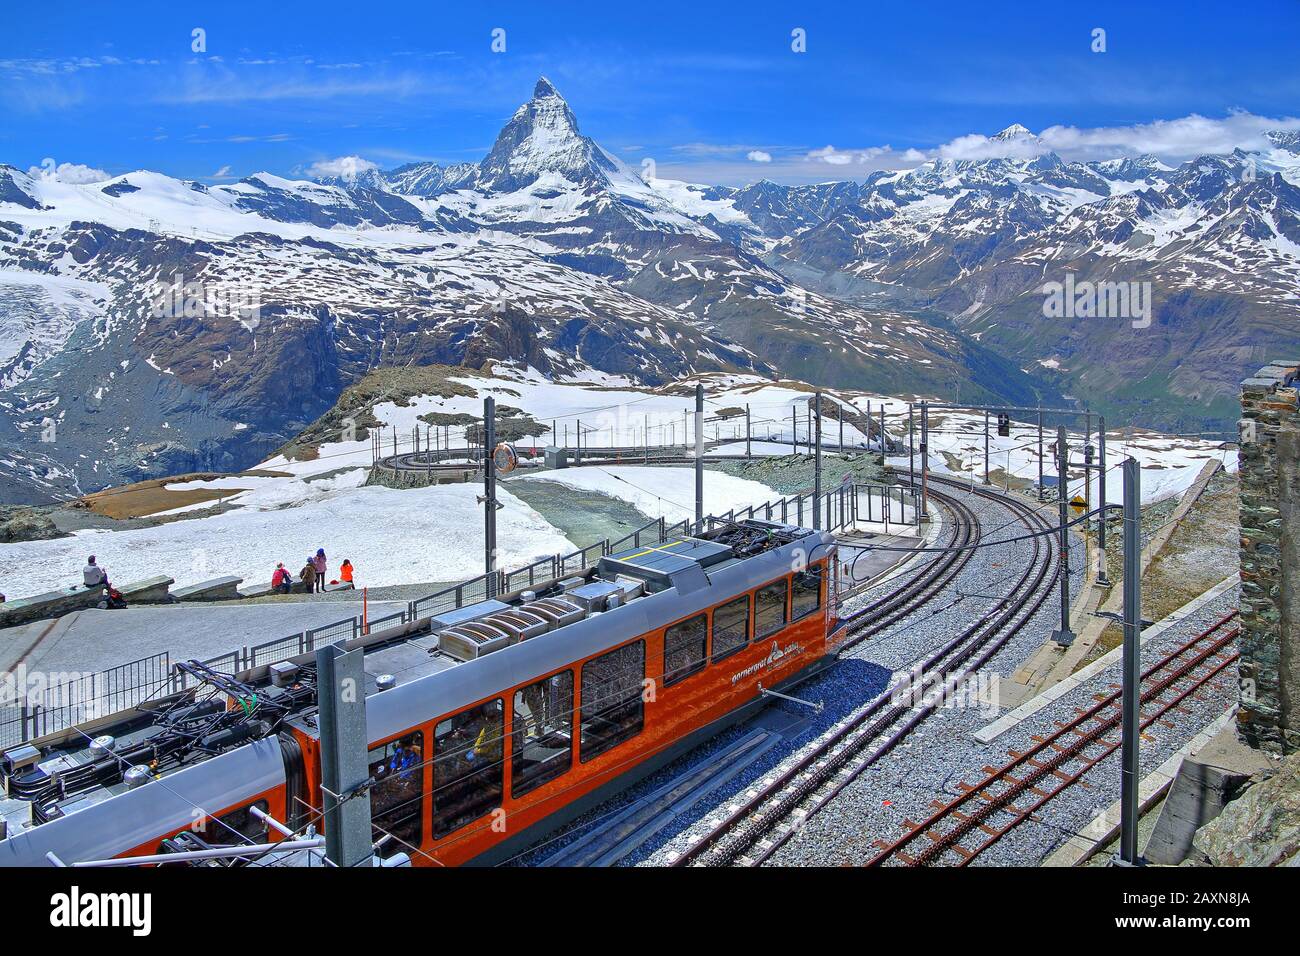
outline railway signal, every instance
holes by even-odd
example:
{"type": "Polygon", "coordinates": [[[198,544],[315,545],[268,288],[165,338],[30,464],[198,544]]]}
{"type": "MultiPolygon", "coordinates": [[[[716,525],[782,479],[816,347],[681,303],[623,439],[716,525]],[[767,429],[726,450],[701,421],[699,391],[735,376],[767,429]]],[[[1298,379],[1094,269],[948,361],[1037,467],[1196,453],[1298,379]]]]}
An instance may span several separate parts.
{"type": "Polygon", "coordinates": [[[1010,421],[1009,414],[1003,412],[999,412],[997,422],[997,432],[1000,437],[1009,437],[1010,431],[1010,421]]]}

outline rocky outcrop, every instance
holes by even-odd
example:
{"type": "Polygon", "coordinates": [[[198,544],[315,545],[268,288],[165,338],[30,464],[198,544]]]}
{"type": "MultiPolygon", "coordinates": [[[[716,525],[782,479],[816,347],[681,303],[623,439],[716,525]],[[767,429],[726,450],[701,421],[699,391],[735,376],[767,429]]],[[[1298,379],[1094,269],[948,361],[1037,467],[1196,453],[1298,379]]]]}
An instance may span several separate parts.
{"type": "Polygon", "coordinates": [[[56,538],[65,536],[48,516],[35,509],[0,507],[0,543],[8,543],[56,538]]]}
{"type": "Polygon", "coordinates": [[[1199,830],[1194,840],[1199,862],[1217,866],[1275,866],[1300,864],[1300,753],[1294,753],[1284,761],[1277,772],[1247,788],[1241,796],[1227,805],[1222,814],[1199,830]]]}

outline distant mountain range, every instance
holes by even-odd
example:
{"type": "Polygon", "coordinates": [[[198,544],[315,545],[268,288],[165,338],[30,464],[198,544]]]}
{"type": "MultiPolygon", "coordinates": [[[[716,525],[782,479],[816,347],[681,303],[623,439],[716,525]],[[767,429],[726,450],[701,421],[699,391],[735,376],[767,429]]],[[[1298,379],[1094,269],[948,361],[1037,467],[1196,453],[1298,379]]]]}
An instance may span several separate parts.
{"type": "Polygon", "coordinates": [[[331,407],[343,388],[377,365],[506,361],[530,365],[558,378],[662,382],[698,371],[747,371],[900,394],[960,394],[965,400],[1056,401],[1071,393],[1145,424],[1223,424],[1241,375],[1297,343],[1300,151],[1295,134],[1278,134],[1267,153],[1204,157],[1173,169],[1150,157],[1084,164],[1063,162],[1019,126],[998,135],[1026,160],[933,161],[907,172],[873,173],[861,182],[727,188],[643,178],[584,134],[564,98],[543,78],[479,164],[417,164],[313,182],[261,174],[214,187],[142,171],[91,184],[71,184],[0,165],[0,501],[38,501],[177,471],[242,468],[259,460],[331,407]],[[1152,323],[1141,330],[1120,319],[1043,317],[1043,286],[1068,274],[1078,281],[1152,282],[1152,323]],[[163,295],[179,281],[209,296],[163,295]]]}

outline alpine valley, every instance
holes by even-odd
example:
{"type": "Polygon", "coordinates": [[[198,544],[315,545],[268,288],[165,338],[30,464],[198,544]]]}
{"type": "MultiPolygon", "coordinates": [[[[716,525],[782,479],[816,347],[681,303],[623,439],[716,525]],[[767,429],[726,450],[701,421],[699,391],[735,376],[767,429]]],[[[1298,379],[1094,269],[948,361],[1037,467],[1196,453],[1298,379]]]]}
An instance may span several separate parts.
{"type": "Polygon", "coordinates": [[[1021,126],[998,134],[1018,159],[932,160],[913,169],[815,185],[703,186],[641,175],[583,134],[567,102],[542,78],[478,164],[416,164],[319,181],[290,180],[262,172],[228,185],[207,185],[143,171],[79,185],[0,164],[0,501],[46,502],[144,478],[201,470],[236,470],[260,461],[330,409],[344,389],[378,366],[517,364],[561,381],[658,385],[700,372],[745,372],[898,395],[939,395],[1027,404],[1081,400],[1125,423],[1191,430],[1229,426],[1239,379],[1300,343],[1300,136],[1278,132],[1267,151],[1201,157],[1173,168],[1149,156],[1082,164],[1062,160],[1021,126]],[[1089,315],[1045,318],[1043,284],[1070,281],[1151,283],[1151,325],[1089,315]],[[158,308],[163,291],[202,287],[206,300],[173,295],[171,308],[158,308]],[[257,308],[226,309],[213,289],[257,308]]]}

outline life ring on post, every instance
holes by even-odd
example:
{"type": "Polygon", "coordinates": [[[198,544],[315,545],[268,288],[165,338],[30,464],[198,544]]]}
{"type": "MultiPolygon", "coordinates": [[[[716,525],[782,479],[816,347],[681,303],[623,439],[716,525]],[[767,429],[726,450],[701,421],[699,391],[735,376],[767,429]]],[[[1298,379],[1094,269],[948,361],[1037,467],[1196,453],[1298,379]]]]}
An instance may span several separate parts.
{"type": "Polygon", "coordinates": [[[496,471],[500,474],[508,474],[518,466],[519,458],[513,446],[504,442],[498,444],[493,452],[493,460],[496,471]]]}

